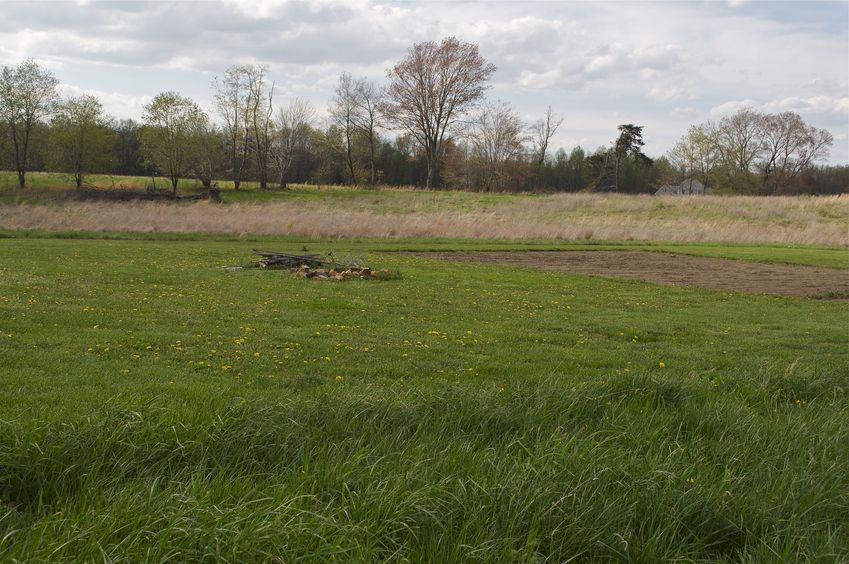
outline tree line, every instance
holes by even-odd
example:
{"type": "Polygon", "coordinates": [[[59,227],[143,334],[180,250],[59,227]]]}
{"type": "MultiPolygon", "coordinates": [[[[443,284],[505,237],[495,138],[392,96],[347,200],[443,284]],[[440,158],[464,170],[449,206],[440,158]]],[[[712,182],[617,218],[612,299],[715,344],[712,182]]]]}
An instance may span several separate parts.
{"type": "Polygon", "coordinates": [[[691,126],[669,153],[670,161],[681,174],[699,179],[705,186],[718,186],[734,192],[766,195],[805,192],[823,173],[834,172],[828,168],[817,170],[813,167],[815,162],[827,158],[834,137],[828,131],[808,125],[794,111],[771,114],[760,112],[745,106],[733,114],[719,120],[691,126]]]}
{"type": "Polygon", "coordinates": [[[285,189],[289,183],[368,185],[409,185],[485,191],[576,191],[653,192],[661,184],[695,177],[716,191],[762,194],[847,192],[849,167],[826,167],[815,164],[826,158],[833,139],[829,132],[809,126],[795,113],[764,114],[747,107],[722,120],[692,126],[668,154],[652,160],[643,151],[643,126],[622,123],[609,144],[589,153],[582,148],[552,150],[550,144],[564,120],[548,106],[541,118],[528,125],[507,102],[484,97],[496,68],[481,56],[477,45],[451,38],[414,44],[403,59],[387,71],[387,85],[341,73],[324,120],[317,119],[317,111],[309,102],[296,98],[280,102],[265,65],[234,65],[211,82],[212,106],[208,112],[193,100],[173,91],[161,92],[145,105],[141,121],[111,119],[96,96],[87,95],[60,99],[56,77],[32,60],[1,69],[0,84],[0,168],[16,170],[22,189],[29,170],[50,170],[72,174],[78,189],[92,173],[165,176],[176,193],[178,179],[192,177],[208,188],[223,178],[241,190],[245,181],[258,182],[260,189],[285,189]]]}

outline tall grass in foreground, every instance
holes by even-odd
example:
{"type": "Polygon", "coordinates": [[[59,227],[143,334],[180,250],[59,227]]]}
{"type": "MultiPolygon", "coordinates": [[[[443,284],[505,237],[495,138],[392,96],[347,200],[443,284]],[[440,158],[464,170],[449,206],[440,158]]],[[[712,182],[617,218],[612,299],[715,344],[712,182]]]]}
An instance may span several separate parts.
{"type": "Polygon", "coordinates": [[[837,562],[849,560],[849,385],[845,304],[659,286],[633,281],[570,276],[507,267],[461,265],[396,255],[363,256],[370,263],[403,270],[403,280],[320,283],[262,269],[227,271],[214,267],[245,260],[251,245],[237,242],[0,239],[0,561],[363,561],[496,562],[630,561],[837,562]]]}
{"type": "Polygon", "coordinates": [[[691,197],[671,197],[562,194],[548,196],[504,197],[456,195],[396,191],[371,193],[365,192],[343,197],[335,192],[308,198],[295,194],[290,200],[218,205],[207,203],[177,204],[155,203],[66,203],[60,206],[0,205],[0,229],[38,229],[60,231],[115,231],[200,232],[269,235],[287,234],[315,237],[441,237],[507,239],[712,241],[719,242],[849,245],[849,196],[768,198],[707,196],[691,197]]]}
{"type": "Polygon", "coordinates": [[[85,419],[41,426],[2,425],[1,478],[18,506],[0,515],[0,555],[5,559],[39,560],[324,561],[578,561],[838,561],[849,557],[849,427],[844,377],[811,369],[783,372],[767,369],[745,381],[633,374],[565,386],[560,375],[498,387],[486,383],[371,387],[341,384],[332,392],[318,381],[303,380],[272,401],[253,400],[230,403],[213,397],[179,407],[154,397],[131,411],[108,403],[85,419]]]}

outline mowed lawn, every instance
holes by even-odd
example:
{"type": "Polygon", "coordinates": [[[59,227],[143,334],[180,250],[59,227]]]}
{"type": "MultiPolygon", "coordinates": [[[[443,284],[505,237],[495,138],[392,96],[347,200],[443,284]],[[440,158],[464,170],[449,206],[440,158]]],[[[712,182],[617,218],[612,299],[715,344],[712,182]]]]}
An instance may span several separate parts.
{"type": "MultiPolygon", "coordinates": [[[[250,260],[251,242],[217,241],[10,239],[0,240],[0,560],[53,561],[478,561],[558,562],[569,561],[837,561],[849,559],[849,324],[846,303],[727,293],[497,266],[448,263],[370,251],[368,246],[344,242],[335,251],[362,257],[374,267],[401,270],[400,280],[325,282],[295,278],[281,271],[220,269],[250,260]]],[[[299,252],[303,243],[269,242],[260,245],[299,252]]]]}

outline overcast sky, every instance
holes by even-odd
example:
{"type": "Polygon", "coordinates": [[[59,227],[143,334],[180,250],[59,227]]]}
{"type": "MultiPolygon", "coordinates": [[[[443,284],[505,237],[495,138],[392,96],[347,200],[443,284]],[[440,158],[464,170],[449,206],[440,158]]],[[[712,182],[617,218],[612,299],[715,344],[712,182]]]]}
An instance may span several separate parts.
{"type": "Polygon", "coordinates": [[[311,100],[321,112],[327,106],[341,71],[385,82],[385,70],[402,57],[414,42],[451,36],[480,44],[481,55],[498,66],[488,97],[509,102],[528,122],[538,118],[549,104],[566,119],[553,145],[569,149],[578,144],[589,150],[612,143],[618,123],[645,125],[646,153],[660,157],[693,124],[716,118],[746,104],[765,111],[796,111],[809,123],[829,130],[836,137],[830,163],[849,163],[849,2],[721,2],[585,2],[541,1],[459,2],[373,2],[365,0],[229,0],[221,2],[111,2],[0,2],[0,64],[13,65],[30,56],[51,69],[61,81],[64,94],[93,93],[100,97],[109,113],[117,117],[140,117],[142,106],[159,91],[176,90],[209,108],[211,79],[230,65],[243,62],[267,64],[276,83],[276,100],[282,103],[294,95],[311,100]]]}

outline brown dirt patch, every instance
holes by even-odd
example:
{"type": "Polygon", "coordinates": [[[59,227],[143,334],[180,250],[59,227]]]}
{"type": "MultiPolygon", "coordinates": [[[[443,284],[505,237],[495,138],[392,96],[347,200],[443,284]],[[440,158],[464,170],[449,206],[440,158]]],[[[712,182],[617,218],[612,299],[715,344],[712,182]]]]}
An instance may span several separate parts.
{"type": "Polygon", "coordinates": [[[690,256],[666,253],[630,251],[495,251],[491,252],[440,252],[414,253],[418,256],[464,262],[492,263],[537,268],[550,271],[606,276],[633,278],[669,285],[695,286],[709,289],[805,297],[831,295],[841,297],[849,296],[849,270],[796,265],[761,263],[739,260],[690,256]]]}

